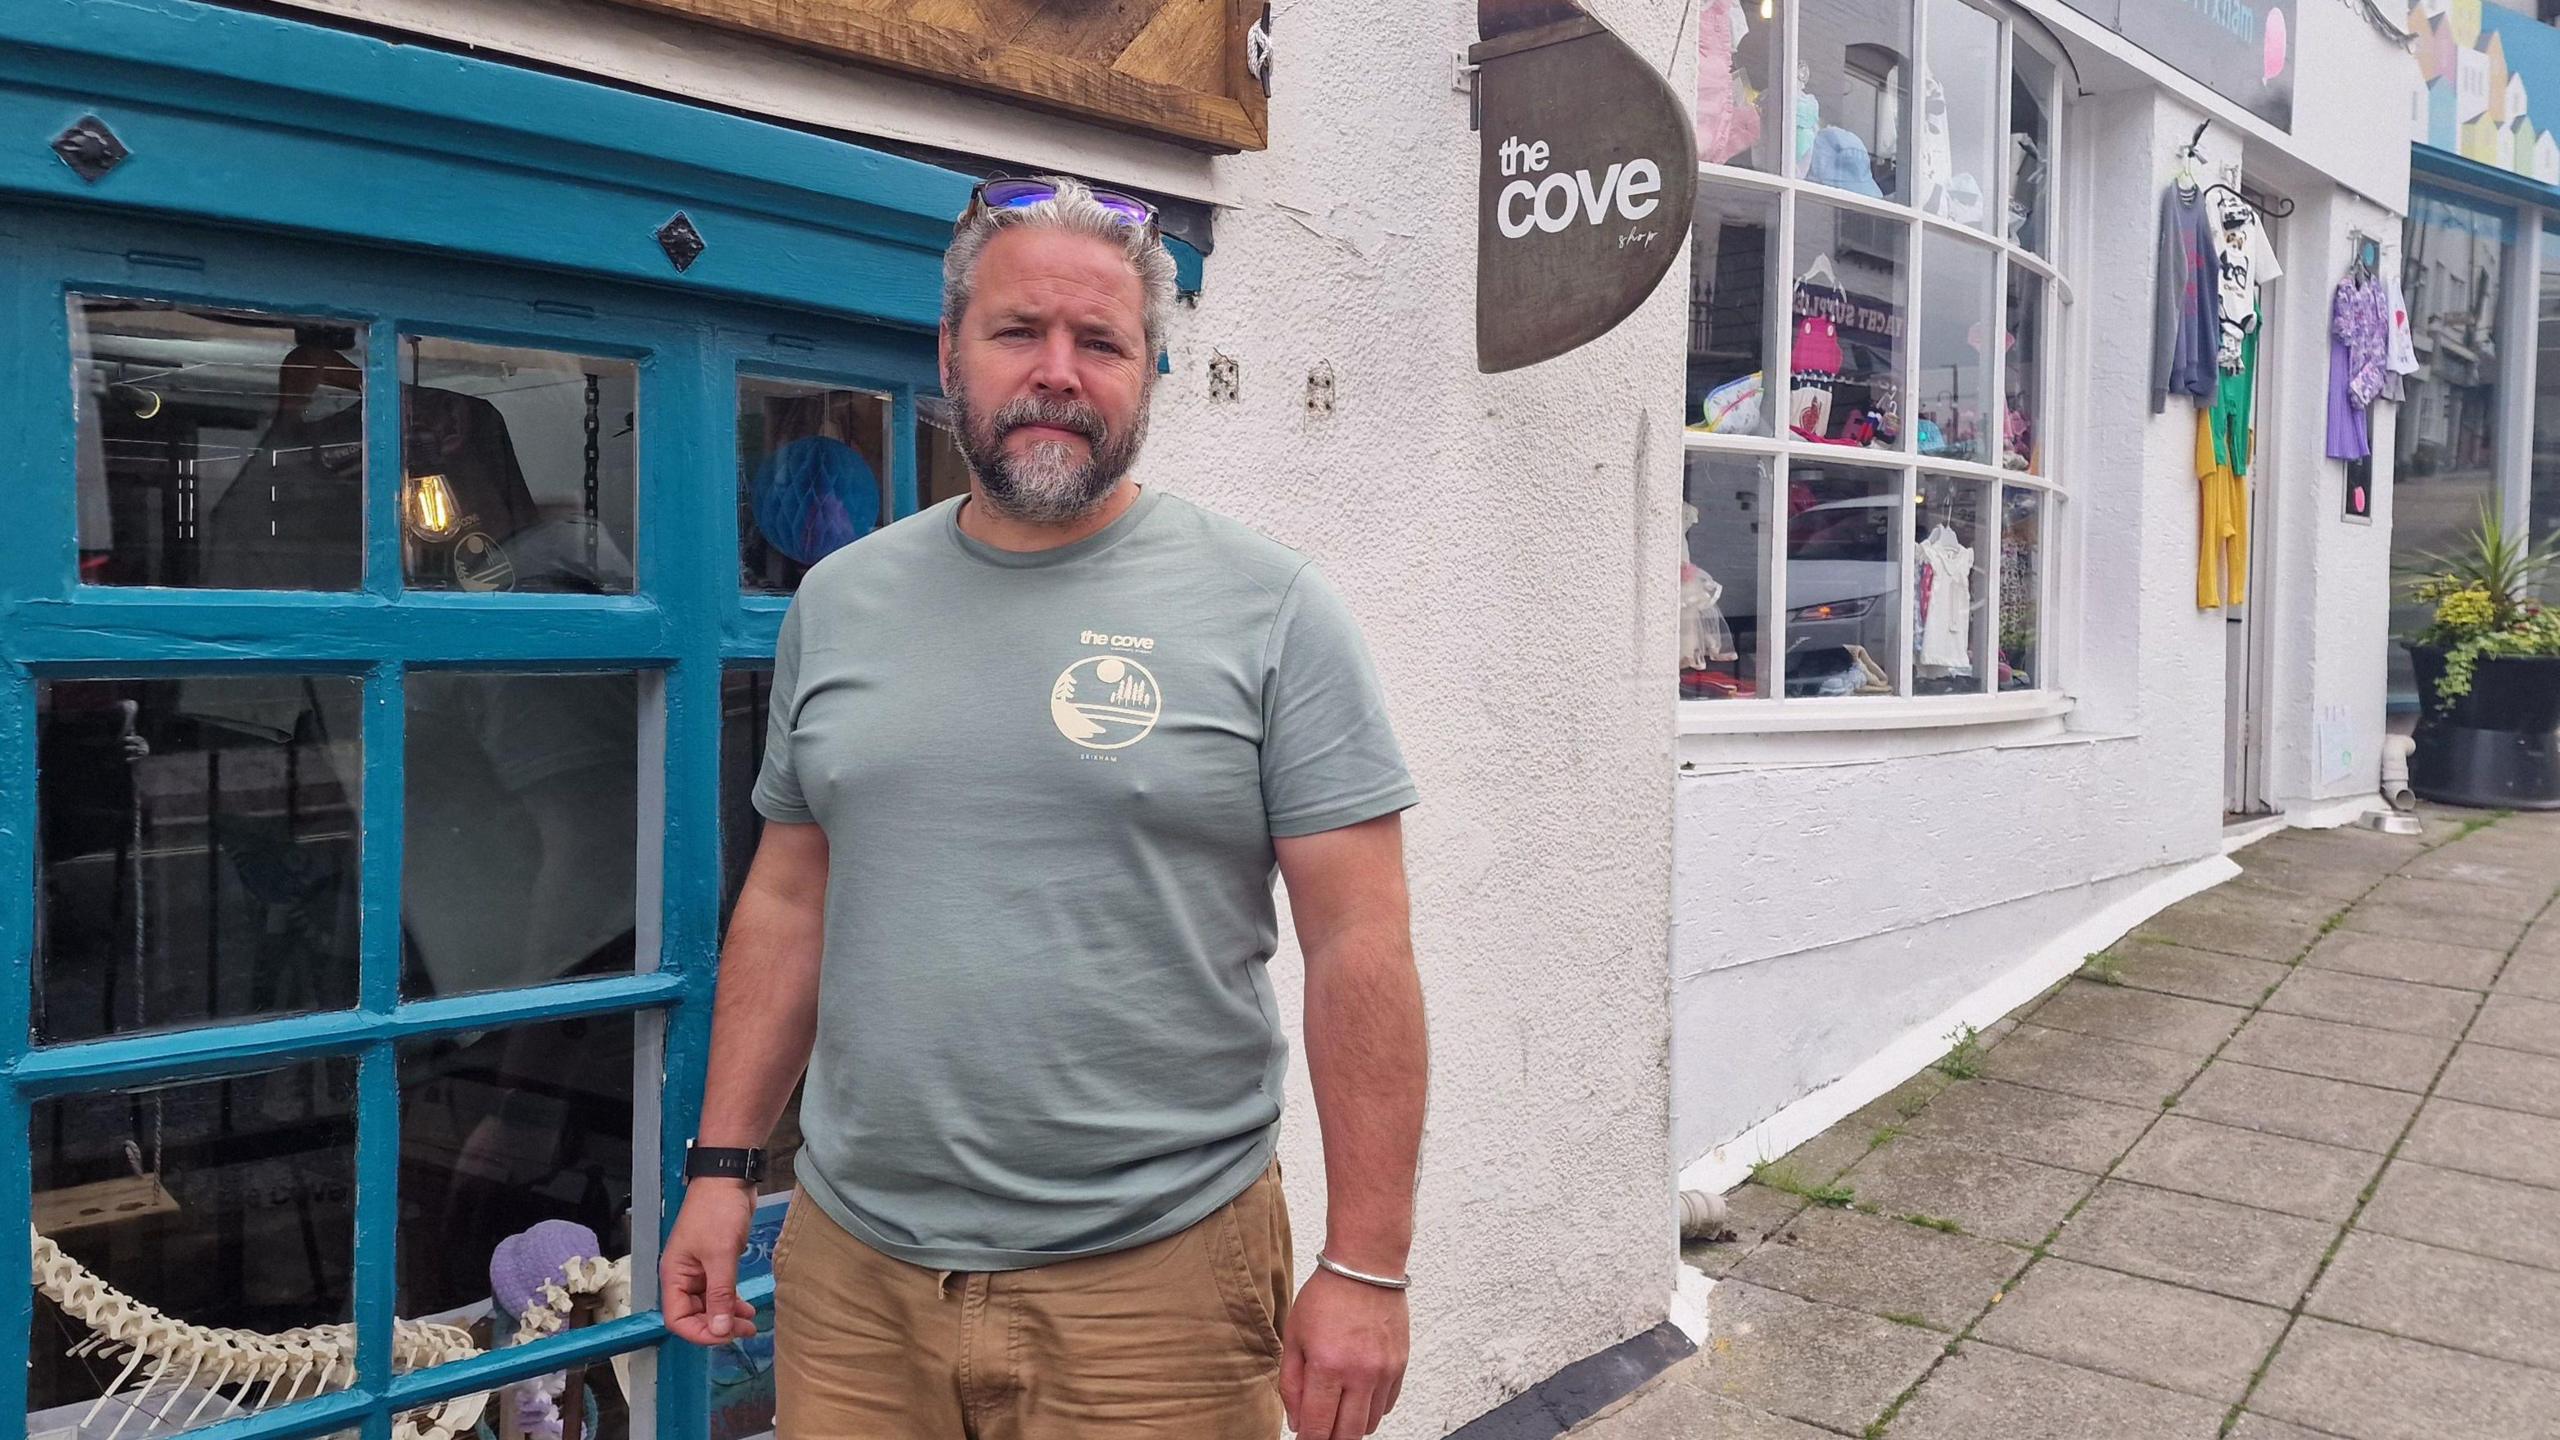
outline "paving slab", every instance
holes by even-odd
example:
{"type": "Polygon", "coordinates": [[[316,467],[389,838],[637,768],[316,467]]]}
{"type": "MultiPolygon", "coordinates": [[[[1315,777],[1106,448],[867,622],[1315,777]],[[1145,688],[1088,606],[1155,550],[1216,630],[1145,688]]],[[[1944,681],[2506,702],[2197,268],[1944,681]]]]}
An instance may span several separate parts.
{"type": "Polygon", "coordinates": [[[2424,1092],[2453,1048],[2452,1041],[2283,1014],[2259,1012],[2222,1052],[2224,1057],[2244,1063],[2413,1092],[2424,1092]]]}
{"type": "Polygon", "coordinates": [[[2022,1024],[2007,1040],[1985,1056],[1980,1069],[1983,1077],[2138,1107],[2156,1107],[2163,1098],[2178,1091],[2206,1061],[2203,1055],[2057,1030],[2031,1023],[2022,1024]]]}
{"type": "Polygon", "coordinates": [[[1717,1283],[1710,1295],[1710,1329],[1704,1364],[1695,1381],[1708,1393],[1798,1420],[1855,1433],[1916,1380],[1943,1351],[1943,1335],[1729,1279],[1717,1283]]]}
{"type": "Polygon", "coordinates": [[[2019,1245],[2037,1245],[2094,1183],[2088,1175],[1963,1146],[1905,1137],[1874,1152],[1849,1172],[1842,1183],[1854,1185],[1858,1202],[1888,1214],[1921,1214],[1952,1220],[1969,1234],[2019,1245]]]}
{"type": "Polygon", "coordinates": [[[2026,1262],[2026,1252],[1988,1240],[1925,1228],[1901,1219],[1814,1206],[1780,1228],[1731,1273],[1735,1279],[1812,1300],[1885,1317],[1918,1320],[1940,1331],[1955,1332],[1972,1321],[2026,1262]]]}
{"type": "Polygon", "coordinates": [[[2543,1000],[2560,1001],[2560,946],[2548,950],[2519,948],[2498,976],[2494,987],[2497,993],[2522,995],[2543,1000]]]}
{"type": "Polygon", "coordinates": [[[2393,1162],[2356,1222],[2359,1231],[2397,1237],[2560,1271],[2560,1195],[2545,1188],[2421,1164],[2404,1157],[2393,1162]]]}
{"type": "Polygon", "coordinates": [[[2354,1440],[2542,1440],[2554,1434],[2553,1416],[2560,1416],[2560,1375],[2305,1316],[2289,1334],[2250,1403],[2251,1409],[2354,1440]]]}
{"type": "Polygon", "coordinates": [[[1976,1342],[1967,1342],[1945,1361],[1912,1398],[1885,1433],[1893,1440],[2086,1440],[2092,1437],[2139,1437],[2143,1440],[2213,1440],[2227,1407],[2213,1401],[1976,1342]]]}
{"type": "Polygon", "coordinates": [[[2317,858],[2287,853],[2256,854],[2265,846],[2254,846],[2234,857],[2244,871],[2224,888],[2236,890],[2254,889],[2321,898],[2342,906],[2360,898],[2386,874],[2392,873],[2386,859],[2377,856],[2369,863],[2351,866],[2323,863],[2317,858]]]}
{"type": "Polygon", "coordinates": [[[2159,1113],[2157,1107],[2142,1109],[1985,1079],[1960,1083],[1943,1093],[1903,1129],[1907,1136],[1972,1146],[2015,1157],[2094,1174],[2103,1173],[2135,1143],[2159,1113]]]}
{"type": "Polygon", "coordinates": [[[2133,939],[2120,943],[2109,952],[2123,986],[2242,1006],[2254,1006],[2292,970],[2276,962],[2192,949],[2163,942],[2133,939]]]}
{"type": "Polygon", "coordinates": [[[2319,925],[2352,902],[2309,892],[2264,884],[2225,883],[2180,902],[2173,910],[2194,913],[2219,914],[2261,920],[2283,920],[2319,925]]]}
{"type": "Polygon", "coordinates": [[[2492,994],[2483,1005],[2479,1019],[2469,1035],[2471,1041],[2560,1057],[2560,1002],[2546,1001],[2513,994],[2492,994]]]}
{"type": "Polygon", "coordinates": [[[2424,1105],[2402,1150],[2402,1158],[2457,1170],[2560,1189],[2560,1119],[2436,1098],[2424,1105]]]}
{"type": "Polygon", "coordinates": [[[2351,1232],[2307,1301],[2305,1313],[2513,1362],[2560,1371],[2560,1273],[2373,1233],[2351,1232]]]}
{"type": "Polygon", "coordinates": [[[2522,925],[2536,917],[2550,900],[2553,888],[2547,880],[2537,887],[2521,890],[2448,879],[2413,877],[2405,873],[2385,879],[2360,903],[2456,917],[2488,916],[2522,925]]]}
{"type": "Polygon", "coordinates": [[[2333,1224],[2111,1179],[2066,1224],[2051,1249],[2051,1254],[2267,1305],[2288,1307],[2305,1293],[2337,1231],[2333,1224]]]}
{"type": "Polygon", "coordinates": [[[1810,1203],[1800,1197],[1758,1184],[1745,1184],[1726,1194],[1728,1228],[1735,1238],[1718,1242],[1693,1241],[1682,1244],[1683,1259],[1712,1278],[1720,1278],[1738,1264],[1774,1230],[1785,1224],[1810,1203]]]}
{"type": "Polygon", "coordinates": [[[2366,934],[2347,927],[2322,938],[2303,959],[2305,966],[2459,988],[2486,990],[2497,976],[2504,959],[2503,948],[2489,949],[2409,937],[2366,934]]]}
{"type": "Polygon", "coordinates": [[[2225,907],[2194,907],[2191,901],[2143,922],[2137,937],[2269,961],[2290,962],[2319,934],[2323,921],[2251,914],[2225,907]]]}
{"type": "Polygon", "coordinates": [[[2524,920],[2483,913],[2449,913],[2381,900],[2367,900],[2348,912],[2341,922],[2340,930],[2395,938],[2460,945],[2503,952],[2512,947],[2524,930],[2524,920]]]}
{"type": "Polygon", "coordinates": [[[2074,979],[2025,1018],[2039,1026],[2200,1054],[2211,1054],[2240,1024],[2248,1012],[2238,1007],[2123,987],[2114,987],[2074,979]]]}
{"type": "Polygon", "coordinates": [[[1698,1362],[1692,1360],[1616,1409],[1608,1410],[1566,1433],[1596,1440],[1833,1440],[1832,1433],[1807,1426],[1710,1393],[1691,1378],[1698,1362]]]}
{"type": "Polygon", "coordinates": [[[2244,1412],[2230,1435],[2230,1440],[2338,1440],[2330,1432],[2318,1431],[2251,1412],[2244,1412]]]}
{"type": "Polygon", "coordinates": [[[2034,1265],[1978,1325],[1974,1334],[1989,1343],[2230,1404],[2240,1400],[2252,1375],[2286,1326],[2286,1311],[2050,1257],[2034,1265]]]}
{"type": "Polygon", "coordinates": [[[2237,1062],[2226,1055],[2209,1064],[2179,1097],[2174,1113],[2231,1126],[2376,1153],[2386,1152],[2397,1142],[2422,1101],[2421,1095],[2237,1062]]]}
{"type": "Polygon", "coordinates": [[[2118,1167],[2117,1177],[2159,1187],[2332,1223],[2343,1222],[2353,1210],[2359,1193],[2382,1164],[2376,1155],[2284,1137],[2233,1128],[2172,1114],[2163,1118],[2118,1167]]]}
{"type": "Polygon", "coordinates": [[[2295,968],[2267,999],[2263,1008],[2273,1012],[2448,1039],[2460,1037],[2481,1005],[2477,992],[2360,975],[2320,968],[2295,968]]]}
{"type": "Polygon", "coordinates": [[[2457,1100],[2560,1118],[2560,1057],[2469,1042],[2458,1048],[2436,1088],[2435,1094],[2457,1100]]]}
{"type": "Polygon", "coordinates": [[[2458,844],[2434,851],[2402,867],[2399,873],[2409,878],[2520,892],[2547,900],[2555,888],[2551,859],[2534,853],[2541,847],[2489,851],[2458,844]]]}

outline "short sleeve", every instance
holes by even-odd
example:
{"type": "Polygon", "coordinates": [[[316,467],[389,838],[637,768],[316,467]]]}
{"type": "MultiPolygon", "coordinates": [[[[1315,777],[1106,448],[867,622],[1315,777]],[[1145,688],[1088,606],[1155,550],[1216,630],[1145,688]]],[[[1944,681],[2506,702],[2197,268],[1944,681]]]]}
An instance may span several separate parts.
{"type": "Polygon", "coordinates": [[[2262,224],[2252,223],[2249,227],[2249,254],[2252,282],[2261,287],[2282,276],[2284,272],[2265,228],[2262,224]]]}
{"type": "Polygon", "coordinates": [[[800,609],[796,601],[780,626],[769,701],[769,713],[762,766],[752,793],[755,809],[768,820],[785,823],[814,823],[815,817],[809,809],[795,770],[791,742],[797,709],[800,661],[800,609]]]}
{"type": "Polygon", "coordinates": [[[1264,650],[1261,778],[1269,833],[1276,837],[1300,836],[1345,827],[1411,807],[1419,800],[1386,714],[1383,692],[1357,625],[1338,593],[1311,564],[1299,569],[1280,605],[1264,650]]]}

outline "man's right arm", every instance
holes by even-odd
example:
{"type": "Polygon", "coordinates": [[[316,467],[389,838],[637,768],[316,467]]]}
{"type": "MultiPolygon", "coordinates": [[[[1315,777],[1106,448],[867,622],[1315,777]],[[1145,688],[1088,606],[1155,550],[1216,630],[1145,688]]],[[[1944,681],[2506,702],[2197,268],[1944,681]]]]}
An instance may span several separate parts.
{"type": "MultiPolygon", "coordinates": [[[[818,825],[768,822],[734,910],[720,967],[712,1037],[697,1144],[714,1147],[763,1146],[808,1062],[814,1040],[829,851],[818,825]]],[[[753,1308],[736,1296],[736,1268],[751,1228],[755,1191],[744,1181],[708,1178],[692,1182],[660,1259],[661,1304],[671,1333],[694,1344],[715,1345],[753,1333],[753,1308]]]]}

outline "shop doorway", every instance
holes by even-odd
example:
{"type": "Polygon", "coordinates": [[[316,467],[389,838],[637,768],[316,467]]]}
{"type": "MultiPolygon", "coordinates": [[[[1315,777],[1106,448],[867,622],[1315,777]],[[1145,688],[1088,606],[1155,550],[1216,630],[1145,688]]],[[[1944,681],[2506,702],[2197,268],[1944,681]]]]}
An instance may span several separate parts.
{"type": "MultiPolygon", "coordinates": [[[[2270,325],[2260,336],[2254,379],[2254,437],[2247,492],[2249,548],[2246,598],[2225,609],[2225,749],[2223,807],[2226,825],[2273,814],[2266,774],[2266,715],[2269,680],[2269,626],[2260,622],[2257,598],[2272,593],[2279,486],[2267,482],[2282,471],[2282,388],[2275,378],[2283,368],[2286,345],[2276,327],[2270,325]]],[[[2258,209],[2267,236],[2282,263],[2286,258],[2284,214],[2291,206],[2244,179],[2240,193],[2258,209]]],[[[2272,297],[2262,295],[2262,308],[2272,314],[2272,297]]]]}

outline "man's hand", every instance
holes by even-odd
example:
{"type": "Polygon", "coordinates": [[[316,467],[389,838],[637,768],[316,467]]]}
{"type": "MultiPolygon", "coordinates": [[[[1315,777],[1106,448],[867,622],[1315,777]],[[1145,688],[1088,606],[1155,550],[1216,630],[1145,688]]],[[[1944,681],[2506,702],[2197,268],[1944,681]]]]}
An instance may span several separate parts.
{"type": "Polygon", "coordinates": [[[1287,1317],[1280,1390],[1291,1428],[1302,1440],[1359,1440],[1371,1434],[1398,1401],[1409,1354],[1409,1314],[1404,1293],[1364,1284],[1318,1270],[1301,1289],[1287,1317]]]}
{"type": "Polygon", "coordinates": [[[660,1255],[661,1306],[670,1332],[697,1346],[714,1346],[755,1335],[754,1307],[737,1297],[737,1266],[749,1238],[756,1195],[746,1182],[707,1178],[689,1185],[678,1218],[660,1255]]]}

